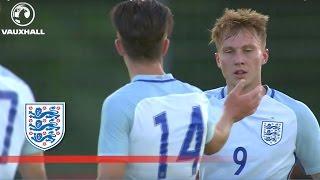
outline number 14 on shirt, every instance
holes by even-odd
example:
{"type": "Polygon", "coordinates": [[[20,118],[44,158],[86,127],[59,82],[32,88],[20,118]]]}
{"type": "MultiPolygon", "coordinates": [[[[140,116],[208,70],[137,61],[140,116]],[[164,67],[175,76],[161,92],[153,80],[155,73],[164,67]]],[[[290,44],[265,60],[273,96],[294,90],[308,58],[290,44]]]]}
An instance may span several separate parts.
{"type": "MultiPolygon", "coordinates": [[[[192,171],[192,175],[196,174],[197,165],[198,165],[199,158],[203,136],[204,127],[202,115],[201,111],[200,106],[196,106],[192,108],[191,119],[191,123],[190,123],[185,137],[177,160],[193,160],[192,171]],[[190,145],[194,135],[196,135],[195,139],[196,141],[195,145],[194,150],[189,150],[190,145]]],[[[165,110],[154,117],[154,122],[156,126],[160,125],[162,134],[161,136],[160,149],[160,161],[158,173],[158,178],[166,178],[167,166],[166,158],[168,150],[169,127],[167,121],[167,114],[165,110]]]]}

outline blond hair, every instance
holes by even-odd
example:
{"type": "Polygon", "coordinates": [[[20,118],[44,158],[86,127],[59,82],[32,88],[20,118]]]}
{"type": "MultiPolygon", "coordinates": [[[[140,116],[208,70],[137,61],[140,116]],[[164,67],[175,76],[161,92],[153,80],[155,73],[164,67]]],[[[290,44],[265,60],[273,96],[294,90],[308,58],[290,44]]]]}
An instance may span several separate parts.
{"type": "Polygon", "coordinates": [[[266,28],[269,17],[270,16],[264,15],[262,14],[250,9],[239,9],[235,10],[231,9],[225,9],[223,16],[218,19],[217,20],[214,26],[211,31],[211,43],[214,42],[216,46],[217,49],[219,49],[223,39],[236,35],[240,30],[245,29],[249,30],[251,32],[256,32],[261,41],[261,45],[262,44],[264,48],[266,45],[266,39],[267,35],[266,32],[266,28]]]}

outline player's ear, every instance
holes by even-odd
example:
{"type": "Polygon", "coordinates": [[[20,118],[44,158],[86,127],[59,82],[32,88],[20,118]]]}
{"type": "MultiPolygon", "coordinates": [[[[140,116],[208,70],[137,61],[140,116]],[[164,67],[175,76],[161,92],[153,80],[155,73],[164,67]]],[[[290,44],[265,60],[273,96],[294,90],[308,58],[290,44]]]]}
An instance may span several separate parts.
{"type": "Polygon", "coordinates": [[[164,57],[167,53],[170,45],[170,41],[167,37],[165,38],[164,38],[162,46],[162,54],[164,57]]]}
{"type": "Polygon", "coordinates": [[[216,52],[215,54],[214,52],[216,62],[218,67],[221,68],[221,64],[220,57],[218,52],[216,52]]]}
{"type": "Polygon", "coordinates": [[[115,38],[115,47],[117,51],[120,56],[124,56],[125,52],[122,44],[121,39],[117,38],[116,40],[115,38]]]}
{"type": "Polygon", "coordinates": [[[116,36],[118,37],[115,39],[115,47],[117,51],[120,56],[124,56],[126,53],[123,46],[120,34],[119,33],[118,31],[116,36]]]}
{"type": "Polygon", "coordinates": [[[266,64],[268,62],[269,56],[269,51],[270,50],[266,49],[262,52],[263,60],[262,64],[266,64]]]}

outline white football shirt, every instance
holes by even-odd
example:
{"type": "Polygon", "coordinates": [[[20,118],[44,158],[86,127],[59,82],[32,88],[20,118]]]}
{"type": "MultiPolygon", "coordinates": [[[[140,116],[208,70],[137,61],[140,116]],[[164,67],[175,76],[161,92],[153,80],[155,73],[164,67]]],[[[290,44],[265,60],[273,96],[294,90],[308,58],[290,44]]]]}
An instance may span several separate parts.
{"type": "Polygon", "coordinates": [[[127,164],[126,179],[194,179],[199,166],[197,158],[203,155],[204,147],[205,143],[211,140],[214,132],[214,128],[215,120],[220,118],[219,110],[212,109],[209,104],[209,100],[202,91],[195,87],[177,80],[170,74],[164,75],[139,75],[133,78],[132,82],[121,88],[106,99],[103,105],[98,152],[99,155],[145,156],[165,157],[174,155],[177,159],[178,163],[167,162],[155,163],[131,163],[127,164]]]}
{"type": "MultiPolygon", "coordinates": [[[[320,131],[319,126],[315,117],[308,107],[302,103],[274,89],[268,88],[267,93],[263,98],[256,112],[233,125],[229,138],[223,148],[215,154],[210,156],[206,156],[205,162],[201,164],[200,173],[201,179],[288,179],[296,158],[300,160],[307,174],[314,174],[320,172],[320,156],[318,155],[320,151],[320,131]]],[[[205,92],[209,97],[216,101],[217,98],[224,102],[227,92],[226,86],[205,92]]]]}
{"type": "MultiPolygon", "coordinates": [[[[36,153],[41,151],[35,148],[26,140],[24,132],[24,115],[25,103],[34,102],[34,98],[32,93],[28,85],[15,75],[7,69],[0,65],[0,157],[11,156],[18,156],[21,154],[31,154],[36,153]]],[[[13,179],[16,172],[17,167],[17,163],[0,162],[0,179],[13,179]]]]}

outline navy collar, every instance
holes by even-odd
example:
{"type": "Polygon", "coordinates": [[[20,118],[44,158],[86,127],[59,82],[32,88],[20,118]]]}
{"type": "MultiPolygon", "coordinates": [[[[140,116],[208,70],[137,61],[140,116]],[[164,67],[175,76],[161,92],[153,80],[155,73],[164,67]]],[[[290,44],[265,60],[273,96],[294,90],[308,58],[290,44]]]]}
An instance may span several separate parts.
{"type": "Polygon", "coordinates": [[[169,73],[170,74],[156,75],[137,75],[132,78],[131,82],[135,82],[139,81],[146,82],[168,82],[177,80],[173,77],[173,75],[169,73]]]}
{"type": "Polygon", "coordinates": [[[271,88],[267,85],[264,85],[264,86],[267,90],[266,95],[271,96],[269,97],[274,98],[275,94],[275,90],[271,88]]]}

